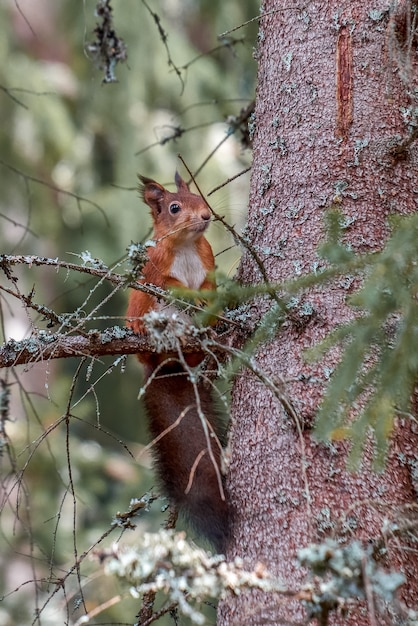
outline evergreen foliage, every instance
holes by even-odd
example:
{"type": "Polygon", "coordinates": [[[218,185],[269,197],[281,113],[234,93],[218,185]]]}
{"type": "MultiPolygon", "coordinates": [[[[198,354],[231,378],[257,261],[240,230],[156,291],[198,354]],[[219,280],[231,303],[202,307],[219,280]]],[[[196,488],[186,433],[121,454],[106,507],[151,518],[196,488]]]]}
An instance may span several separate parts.
{"type": "Polygon", "coordinates": [[[418,374],[418,214],[393,219],[393,231],[382,251],[358,256],[343,246],[341,240],[343,219],[334,213],[330,218],[329,239],[322,249],[323,255],[341,275],[360,271],[362,286],[347,300],[353,311],[353,320],[337,329],[320,344],[310,351],[309,358],[317,358],[332,346],[339,344],[342,348],[342,356],[339,364],[333,373],[325,396],[318,413],[316,435],[322,439],[350,438],[352,442],[350,461],[352,468],[357,465],[369,431],[373,433],[376,445],[375,467],[382,469],[396,416],[410,415],[412,395],[418,374]]]}
{"type": "Polygon", "coordinates": [[[269,302],[267,310],[240,352],[233,358],[228,370],[232,377],[243,365],[248,365],[251,357],[260,345],[273,340],[284,321],[294,307],[295,295],[343,276],[358,282],[360,286],[346,301],[353,311],[352,321],[338,327],[321,342],[305,353],[308,361],[318,360],[333,347],[340,346],[342,358],[332,374],[318,413],[315,432],[318,438],[325,440],[349,439],[353,443],[349,463],[352,469],[357,467],[369,432],[373,433],[375,444],[375,469],[383,469],[386,453],[396,417],[411,417],[412,396],[418,375],[418,214],[391,218],[392,232],[382,250],[358,255],[343,243],[345,220],[340,212],[332,210],[327,215],[327,237],[318,252],[327,265],[321,272],[314,272],[283,284],[275,285],[262,283],[242,286],[223,277],[223,288],[205,295],[209,302],[203,320],[217,311],[232,307],[225,315],[230,319],[249,324],[251,317],[249,307],[253,297],[263,297],[269,302]]]}

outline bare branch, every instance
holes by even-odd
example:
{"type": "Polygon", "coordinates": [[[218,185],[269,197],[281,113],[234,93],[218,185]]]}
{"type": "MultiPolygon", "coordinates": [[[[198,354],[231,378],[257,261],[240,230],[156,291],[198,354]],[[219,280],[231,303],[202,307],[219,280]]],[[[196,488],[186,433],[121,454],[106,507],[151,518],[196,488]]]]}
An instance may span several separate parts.
{"type": "Polygon", "coordinates": [[[230,183],[239,177],[250,171],[252,168],[251,164],[250,166],[241,171],[237,174],[228,178],[227,180],[218,185],[213,189],[209,192],[207,194],[208,197],[214,193],[230,183]]]}
{"type": "Polygon", "coordinates": [[[84,202],[96,209],[101,213],[107,226],[110,225],[106,214],[101,206],[95,202],[79,195],[78,194],[59,187],[52,184],[47,181],[38,178],[25,173],[24,172],[0,159],[0,165],[6,168],[16,174],[23,177],[26,181],[30,181],[44,186],[53,191],[69,197],[74,198],[79,206],[84,202]]]}
{"type": "Polygon", "coordinates": [[[215,120],[210,122],[202,123],[186,128],[179,125],[166,125],[154,128],[154,133],[157,137],[157,130],[170,129],[172,133],[162,137],[154,143],[150,144],[138,151],[134,153],[134,156],[139,156],[158,145],[162,146],[171,141],[176,142],[177,139],[181,138],[184,134],[207,127],[211,126],[219,120],[215,120]]]}
{"type": "Polygon", "coordinates": [[[235,38],[229,38],[224,40],[217,46],[205,52],[203,52],[190,60],[190,61],[186,63],[179,69],[183,70],[187,70],[190,66],[198,61],[202,58],[213,55],[217,52],[226,48],[231,49],[239,44],[245,44],[246,42],[245,38],[233,39],[235,38]]]}
{"type": "Polygon", "coordinates": [[[144,5],[152,17],[156,25],[162,42],[166,50],[167,56],[167,60],[168,66],[172,68],[178,77],[180,81],[181,85],[181,95],[183,94],[185,85],[180,69],[176,65],[173,60],[171,56],[170,50],[167,42],[168,36],[161,23],[161,20],[158,14],[153,11],[152,10],[145,0],[142,0],[143,5],[144,5]]]}

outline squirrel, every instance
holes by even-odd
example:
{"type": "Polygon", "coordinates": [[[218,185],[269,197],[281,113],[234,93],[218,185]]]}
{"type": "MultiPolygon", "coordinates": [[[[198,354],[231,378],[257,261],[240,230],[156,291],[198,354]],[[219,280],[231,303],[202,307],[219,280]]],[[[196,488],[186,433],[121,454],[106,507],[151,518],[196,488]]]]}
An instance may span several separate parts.
{"type": "MultiPolygon", "coordinates": [[[[145,375],[144,401],[148,416],[149,428],[153,441],[153,455],[159,477],[166,494],[177,510],[182,513],[198,533],[206,537],[220,553],[225,551],[229,529],[229,512],[221,469],[222,447],[225,443],[225,425],[217,412],[211,390],[201,379],[192,382],[183,364],[172,354],[138,354],[137,358],[144,365],[145,375]],[[201,423],[203,413],[205,424],[201,423]]],[[[144,276],[139,282],[152,284],[163,289],[176,286],[192,289],[216,289],[213,273],[215,265],[212,249],[204,234],[210,222],[211,215],[207,204],[202,197],[191,192],[186,182],[175,172],[176,192],[171,192],[155,181],[139,175],[139,190],[145,203],[150,207],[154,227],[153,244],[148,251],[148,259],[142,271],[144,276]]],[[[142,316],[153,310],[164,310],[164,305],[159,303],[156,297],[138,290],[133,290],[130,295],[127,313],[127,323],[136,333],[145,333],[142,316]]],[[[183,355],[188,368],[198,366],[205,357],[201,351],[183,355]]]]}

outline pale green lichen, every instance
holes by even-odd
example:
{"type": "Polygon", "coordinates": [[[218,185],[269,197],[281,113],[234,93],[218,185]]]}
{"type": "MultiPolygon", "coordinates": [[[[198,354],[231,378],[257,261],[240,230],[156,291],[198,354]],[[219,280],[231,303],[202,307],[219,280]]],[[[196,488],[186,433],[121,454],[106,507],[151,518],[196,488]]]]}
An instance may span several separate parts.
{"type": "MultiPolygon", "coordinates": [[[[110,327],[106,329],[101,333],[100,337],[102,344],[108,343],[114,340],[121,340],[126,338],[131,332],[129,329],[118,326],[113,326],[115,327],[110,327]]],[[[92,334],[96,332],[98,331],[92,331],[92,334]]]]}
{"type": "Polygon", "coordinates": [[[84,267],[89,266],[95,269],[104,270],[108,269],[107,265],[100,259],[92,256],[90,252],[86,250],[82,252],[78,255],[81,259],[84,267]]]}
{"type": "Polygon", "coordinates": [[[373,546],[364,547],[360,542],[356,541],[341,547],[335,540],[327,539],[322,544],[313,544],[298,551],[298,558],[301,564],[309,569],[311,575],[320,577],[321,581],[318,588],[306,604],[310,618],[320,618],[341,605],[342,600],[356,598],[361,599],[366,597],[365,586],[365,580],[376,594],[387,602],[395,601],[397,589],[405,582],[405,578],[401,573],[394,571],[388,572],[378,567],[373,555],[373,546]]]}
{"type": "Polygon", "coordinates": [[[359,160],[359,156],[363,149],[369,145],[369,141],[368,138],[362,138],[364,139],[359,139],[355,140],[354,149],[354,160],[352,164],[357,167],[360,163],[359,160]]]}
{"type": "Polygon", "coordinates": [[[383,10],[379,9],[371,9],[368,13],[368,17],[373,21],[377,22],[383,19],[386,14],[387,14],[388,10],[386,9],[383,10]]]}
{"type": "Polygon", "coordinates": [[[134,596],[152,591],[163,591],[171,602],[177,603],[179,611],[197,624],[205,624],[205,616],[196,608],[195,604],[207,598],[222,597],[231,592],[237,595],[245,588],[257,588],[262,590],[284,592],[284,587],[260,565],[253,571],[246,570],[241,559],[237,558],[228,563],[223,555],[212,555],[194,545],[186,540],[185,533],[176,533],[170,530],[162,530],[158,533],[144,533],[135,547],[116,545],[109,551],[99,556],[105,560],[105,574],[116,575],[131,586],[131,591],[134,596]]]}
{"type": "Polygon", "coordinates": [[[286,71],[289,72],[291,68],[291,65],[293,57],[293,53],[291,51],[283,55],[281,60],[286,71]]]}
{"type": "Polygon", "coordinates": [[[248,122],[248,128],[249,140],[252,141],[254,137],[256,129],[256,116],[254,112],[250,115],[248,122]]]}
{"type": "Polygon", "coordinates": [[[142,270],[144,266],[149,259],[147,251],[147,247],[153,246],[157,245],[152,241],[144,245],[140,243],[135,243],[131,242],[127,249],[127,256],[130,267],[128,272],[130,276],[134,279],[138,279],[143,278],[142,270]]]}

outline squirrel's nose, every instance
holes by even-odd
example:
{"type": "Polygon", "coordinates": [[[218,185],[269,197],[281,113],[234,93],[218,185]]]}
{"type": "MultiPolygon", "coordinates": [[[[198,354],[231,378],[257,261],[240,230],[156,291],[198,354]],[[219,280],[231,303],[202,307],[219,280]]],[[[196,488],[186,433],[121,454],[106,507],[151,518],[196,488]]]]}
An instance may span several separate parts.
{"type": "Polygon", "coordinates": [[[205,212],[201,214],[202,219],[205,221],[211,220],[210,219],[210,214],[209,212],[205,212]]]}

